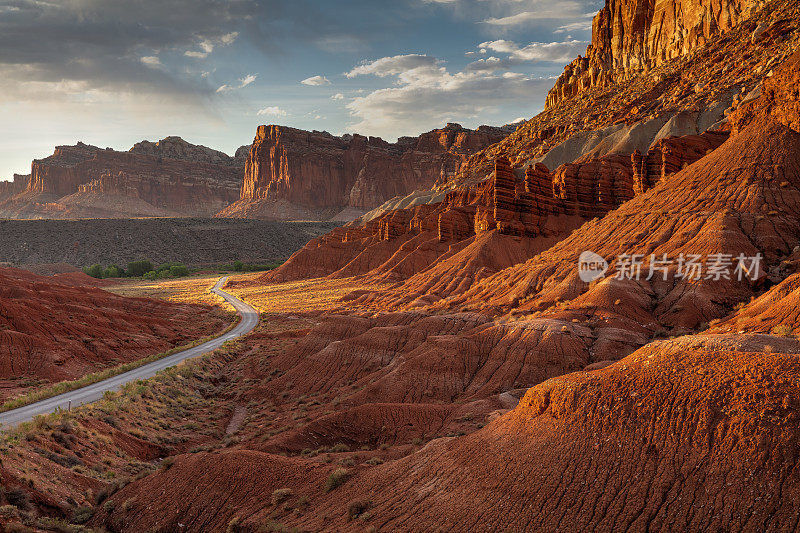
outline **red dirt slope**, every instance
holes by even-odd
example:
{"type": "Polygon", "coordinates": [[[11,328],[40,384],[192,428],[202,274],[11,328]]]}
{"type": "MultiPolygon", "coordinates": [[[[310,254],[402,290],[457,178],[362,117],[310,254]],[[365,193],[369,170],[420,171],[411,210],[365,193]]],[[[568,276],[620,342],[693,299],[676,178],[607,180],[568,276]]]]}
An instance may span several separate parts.
{"type": "MultiPolygon", "coordinates": [[[[578,372],[549,380],[529,390],[515,410],[469,436],[437,439],[415,453],[377,466],[350,468],[351,478],[332,493],[323,491],[328,470],[319,460],[283,457],[245,450],[177,457],[174,467],[129,485],[114,496],[115,502],[129,502],[109,515],[101,510],[95,524],[113,525],[119,531],[172,531],[179,522],[189,531],[222,530],[234,523],[234,531],[260,531],[280,509],[267,496],[276,488],[289,487],[312,502],[309,512],[281,513],[282,525],[308,531],[361,531],[370,526],[382,531],[554,531],[562,529],[615,531],[708,530],[739,531],[795,531],[800,523],[800,475],[796,467],[800,454],[800,341],[767,334],[689,336],[652,343],[603,370],[578,372]],[[369,509],[362,521],[349,517],[359,501],[369,509]]],[[[298,432],[278,437],[279,449],[292,450],[301,445],[328,445],[319,432],[357,446],[361,434],[367,443],[390,442],[400,427],[411,431],[445,419],[445,408],[428,407],[412,429],[407,417],[373,408],[323,417],[298,432]],[[364,435],[361,423],[388,425],[384,437],[364,435]]],[[[394,412],[410,414],[413,408],[394,412]]]]}
{"type": "Polygon", "coordinates": [[[45,277],[10,268],[1,268],[0,273],[0,376],[4,387],[14,387],[14,378],[28,378],[58,381],[75,378],[87,373],[163,351],[208,335],[224,327],[223,317],[210,306],[180,305],[157,300],[121,297],[84,284],[79,275],[70,275],[62,281],[59,277],[45,277]]]}

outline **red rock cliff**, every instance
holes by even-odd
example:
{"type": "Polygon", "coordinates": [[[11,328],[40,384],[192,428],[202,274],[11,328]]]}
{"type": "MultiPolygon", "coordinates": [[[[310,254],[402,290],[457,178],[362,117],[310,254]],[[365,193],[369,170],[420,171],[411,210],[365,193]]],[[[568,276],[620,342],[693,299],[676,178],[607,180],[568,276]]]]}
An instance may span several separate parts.
{"type": "MultiPolygon", "coordinates": [[[[477,130],[469,130],[451,123],[445,128],[429,132],[415,138],[403,137],[396,143],[389,143],[379,138],[350,135],[336,137],[325,132],[309,132],[281,126],[260,126],[245,165],[245,176],[241,191],[242,202],[283,200],[304,208],[320,210],[345,208],[372,209],[388,199],[421,188],[428,188],[443,175],[455,173],[470,155],[504,138],[509,132],[499,128],[482,127],[477,130]]],[[[235,209],[230,209],[222,216],[236,216],[235,209]]]]}
{"type": "Polygon", "coordinates": [[[726,32],[756,12],[764,3],[758,0],[606,0],[606,6],[594,17],[592,29],[592,40],[585,57],[580,57],[568,65],[548,95],[546,103],[547,107],[574,96],[591,87],[608,86],[630,76],[650,69],[674,58],[688,54],[705,44],[714,35],[726,32]]]}

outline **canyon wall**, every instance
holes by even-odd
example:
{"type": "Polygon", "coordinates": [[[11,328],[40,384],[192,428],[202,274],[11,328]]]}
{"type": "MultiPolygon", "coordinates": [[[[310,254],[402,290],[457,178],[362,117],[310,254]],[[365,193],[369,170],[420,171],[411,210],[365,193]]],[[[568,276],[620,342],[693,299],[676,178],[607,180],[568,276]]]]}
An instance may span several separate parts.
{"type": "Polygon", "coordinates": [[[513,129],[485,127],[470,131],[455,124],[414,137],[400,137],[396,143],[389,143],[379,138],[356,135],[334,136],[326,132],[310,132],[276,125],[260,126],[246,161],[240,201],[222,212],[220,216],[262,216],[265,208],[278,202],[321,216],[330,215],[347,208],[363,211],[374,208],[390,198],[422,188],[430,188],[439,178],[456,173],[470,155],[506,137],[513,129]]]}
{"type": "Polygon", "coordinates": [[[545,106],[551,107],[592,87],[605,87],[660,65],[674,58],[687,55],[704,45],[711,37],[728,31],[763,7],[764,2],[759,0],[607,0],[604,8],[594,17],[592,27],[592,40],[585,57],[580,57],[569,64],[548,95],[545,106]]]}
{"type": "Polygon", "coordinates": [[[503,156],[496,158],[493,171],[487,179],[474,185],[460,187],[446,193],[441,201],[387,211],[363,223],[355,222],[312,240],[307,246],[293,255],[284,265],[264,276],[264,281],[279,282],[322,276],[345,277],[373,272],[382,262],[404,264],[396,270],[406,277],[437,262],[439,254],[467,242],[494,233],[532,243],[556,242],[589,219],[604,216],[639,194],[646,192],[684,167],[700,159],[723,144],[730,135],[726,132],[708,132],[704,134],[669,138],[657,143],[645,153],[584,158],[561,166],[551,172],[544,164],[538,163],[515,169],[510,160],[503,156]],[[415,248],[409,244],[418,238],[427,242],[421,246],[426,259],[414,261],[400,260],[415,248]],[[440,243],[444,248],[436,252],[440,243]]]}

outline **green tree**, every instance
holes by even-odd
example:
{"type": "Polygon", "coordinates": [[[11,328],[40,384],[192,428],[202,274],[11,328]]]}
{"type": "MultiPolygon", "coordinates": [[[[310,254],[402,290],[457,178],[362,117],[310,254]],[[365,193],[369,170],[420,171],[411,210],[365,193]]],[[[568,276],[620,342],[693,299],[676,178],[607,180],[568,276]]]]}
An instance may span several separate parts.
{"type": "Polygon", "coordinates": [[[233,262],[233,270],[237,272],[241,272],[244,268],[245,264],[244,266],[243,261],[237,260],[233,262]]]}
{"type": "Polygon", "coordinates": [[[99,264],[94,264],[93,266],[87,267],[83,269],[84,273],[94,278],[101,279],[103,278],[104,271],[102,266],[99,264]]]}
{"type": "Polygon", "coordinates": [[[186,266],[181,264],[177,264],[170,267],[169,272],[172,277],[181,277],[188,276],[190,272],[186,266]]]}
{"type": "Polygon", "coordinates": [[[140,277],[149,272],[153,270],[153,266],[151,262],[146,260],[140,261],[135,261],[128,264],[127,272],[130,277],[140,277]]]}
{"type": "Polygon", "coordinates": [[[150,280],[155,280],[157,277],[157,272],[151,270],[142,275],[143,279],[150,280]]]}
{"type": "Polygon", "coordinates": [[[125,272],[122,268],[117,265],[111,265],[105,269],[103,273],[103,278],[121,278],[125,276],[125,272]]]}

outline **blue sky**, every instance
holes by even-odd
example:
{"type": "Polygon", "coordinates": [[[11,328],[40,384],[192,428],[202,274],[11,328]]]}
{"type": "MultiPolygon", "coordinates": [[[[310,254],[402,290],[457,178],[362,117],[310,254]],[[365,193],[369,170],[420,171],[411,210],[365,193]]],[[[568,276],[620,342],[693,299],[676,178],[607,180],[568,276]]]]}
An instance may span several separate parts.
{"type": "Polygon", "coordinates": [[[591,33],[591,16],[603,5],[600,1],[500,0],[295,0],[290,2],[264,0],[0,0],[0,180],[29,171],[30,160],[49,155],[55,145],[81,142],[128,150],[136,142],[174,135],[230,153],[251,141],[257,125],[274,123],[341,134],[355,132],[393,140],[402,135],[415,135],[453,121],[471,127],[483,124],[499,125],[537,114],[543,107],[544,97],[566,62],[585,52],[591,33]]]}

